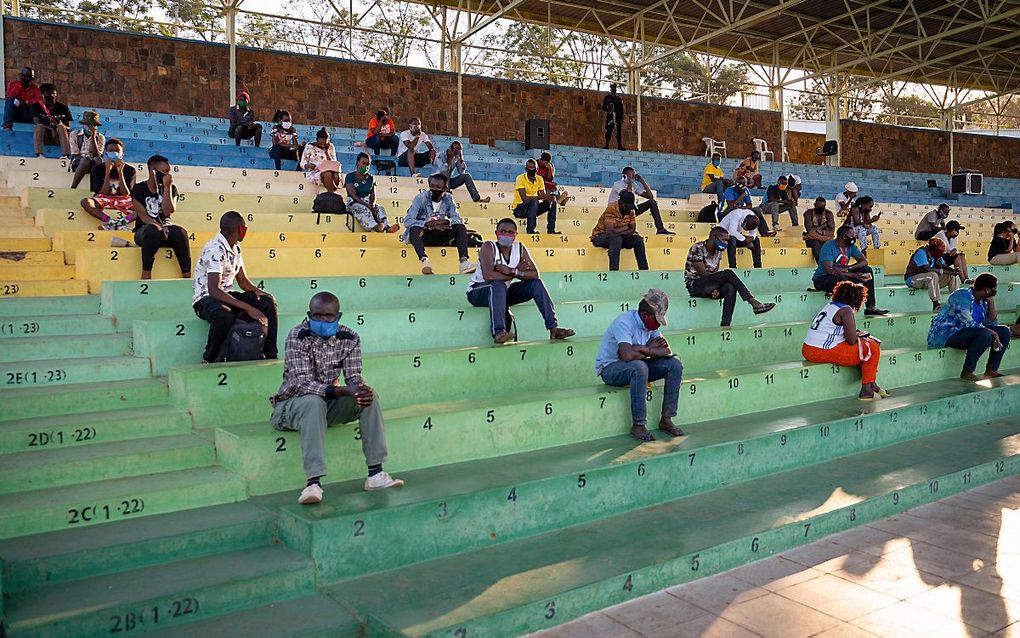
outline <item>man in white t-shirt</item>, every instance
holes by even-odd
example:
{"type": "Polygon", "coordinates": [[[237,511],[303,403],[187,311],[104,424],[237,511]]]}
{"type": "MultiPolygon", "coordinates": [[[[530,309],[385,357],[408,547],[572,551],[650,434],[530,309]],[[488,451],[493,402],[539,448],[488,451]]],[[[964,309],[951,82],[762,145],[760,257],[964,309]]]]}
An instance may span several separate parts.
{"type": "Polygon", "coordinates": [[[957,250],[959,232],[965,229],[957,220],[951,220],[946,224],[944,229],[936,233],[932,238],[939,239],[946,245],[946,251],[943,257],[943,261],[949,266],[956,269],[963,284],[969,286],[972,282],[969,276],[965,254],[957,250]]]}
{"type": "Polygon", "coordinates": [[[266,331],[264,346],[264,357],[269,360],[278,358],[277,339],[277,310],[275,300],[272,296],[254,285],[245,273],[240,244],[247,232],[247,227],[241,214],[235,211],[228,211],[220,217],[220,232],[205,245],[194,270],[193,309],[198,317],[211,323],[202,363],[210,363],[218,360],[221,348],[237,316],[244,315],[261,324],[266,331]],[[233,290],[235,281],[243,292],[233,290]]]}
{"type": "Polygon", "coordinates": [[[745,212],[739,210],[735,210],[722,219],[719,225],[729,233],[727,251],[728,265],[731,269],[736,268],[736,247],[750,248],[754,268],[761,268],[761,248],[758,233],[759,220],[755,213],[749,210],[745,212]]]}
{"type": "Polygon", "coordinates": [[[836,219],[848,217],[850,208],[858,196],[859,188],[855,182],[850,181],[845,184],[844,191],[836,195],[835,199],[836,207],[836,219]]]}
{"type": "Polygon", "coordinates": [[[416,167],[423,167],[435,161],[437,152],[428,135],[422,130],[420,118],[414,116],[409,122],[409,129],[400,133],[399,144],[399,151],[398,165],[408,167],[410,176],[416,176],[416,167]]]}

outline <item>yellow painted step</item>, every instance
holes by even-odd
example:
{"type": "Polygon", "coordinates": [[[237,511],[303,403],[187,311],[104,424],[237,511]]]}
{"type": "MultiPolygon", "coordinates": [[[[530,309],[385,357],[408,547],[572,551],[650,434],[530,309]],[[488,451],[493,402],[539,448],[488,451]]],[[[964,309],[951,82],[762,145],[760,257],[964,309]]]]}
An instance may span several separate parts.
{"type": "Polygon", "coordinates": [[[28,227],[0,228],[0,237],[12,239],[26,239],[47,238],[42,228],[38,226],[32,226],[28,227]]]}
{"type": "Polygon", "coordinates": [[[52,243],[50,239],[45,237],[25,238],[0,236],[0,251],[47,251],[51,249],[52,243]]]}
{"type": "Polygon", "coordinates": [[[9,228],[31,228],[35,226],[35,220],[31,217],[22,215],[20,216],[0,216],[0,232],[9,228]]]}
{"type": "Polygon", "coordinates": [[[86,281],[69,279],[65,280],[34,280],[8,279],[0,277],[0,301],[4,298],[51,296],[60,296],[83,295],[88,294],[88,285],[86,281]]]}
{"type": "Polygon", "coordinates": [[[9,280],[49,280],[72,279],[75,274],[75,267],[67,265],[24,265],[16,264],[12,265],[4,260],[0,265],[0,281],[9,280]]]}
{"type": "Polygon", "coordinates": [[[0,266],[16,266],[20,265],[29,266],[65,266],[64,257],[63,251],[0,251],[0,266]]]}

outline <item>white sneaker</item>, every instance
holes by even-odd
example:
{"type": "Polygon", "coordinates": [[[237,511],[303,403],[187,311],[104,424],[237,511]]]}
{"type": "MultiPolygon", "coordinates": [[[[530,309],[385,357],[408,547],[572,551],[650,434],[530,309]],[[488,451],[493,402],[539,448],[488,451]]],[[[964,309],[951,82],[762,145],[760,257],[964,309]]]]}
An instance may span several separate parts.
{"type": "Polygon", "coordinates": [[[422,274],[429,275],[433,274],[433,269],[431,263],[427,257],[426,257],[421,260],[421,270],[422,274]]]}
{"type": "Polygon", "coordinates": [[[404,481],[400,479],[396,479],[390,476],[387,472],[383,471],[366,478],[364,489],[367,491],[372,491],[386,489],[394,487],[403,487],[404,481]]]}
{"type": "Polygon", "coordinates": [[[321,502],[323,497],[323,490],[319,484],[312,484],[305,487],[298,499],[299,504],[317,504],[321,502]]]}
{"type": "Polygon", "coordinates": [[[465,259],[465,260],[460,262],[460,274],[469,274],[475,272],[477,266],[469,260],[465,259]]]}

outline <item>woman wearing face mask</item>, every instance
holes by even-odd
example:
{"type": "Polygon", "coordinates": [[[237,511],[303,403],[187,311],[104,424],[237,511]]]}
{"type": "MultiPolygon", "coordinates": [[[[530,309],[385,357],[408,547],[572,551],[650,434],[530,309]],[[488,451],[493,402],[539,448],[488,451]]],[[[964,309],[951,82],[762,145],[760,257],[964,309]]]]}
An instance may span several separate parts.
{"type": "Polygon", "coordinates": [[[750,185],[754,188],[762,189],[762,177],[759,171],[760,152],[756,151],[752,151],[749,157],[743,160],[736,169],[733,176],[734,182],[740,177],[745,177],[750,185]]]}
{"type": "Polygon", "coordinates": [[[825,197],[817,197],[813,208],[804,211],[804,225],[805,229],[803,236],[806,245],[811,251],[817,264],[821,248],[825,242],[833,239],[835,230],[834,214],[827,209],[825,197]]]}
{"type": "Polygon", "coordinates": [[[344,184],[348,198],[347,203],[347,209],[366,231],[396,233],[400,228],[399,224],[389,225],[385,209],[375,201],[374,177],[368,172],[371,160],[367,153],[362,152],[357,156],[356,169],[345,176],[344,184]]]}
{"type": "Polygon", "coordinates": [[[448,246],[452,244],[456,246],[460,262],[459,270],[462,274],[475,272],[475,265],[468,260],[468,243],[467,230],[452,197],[447,188],[448,182],[446,174],[436,173],[429,178],[429,190],[421,192],[413,199],[403,223],[407,229],[403,237],[404,242],[412,244],[421,263],[422,274],[433,275],[433,268],[425,250],[425,246],[448,246]]]}
{"type": "Polygon", "coordinates": [[[302,154],[304,145],[300,144],[297,133],[293,127],[290,113],[286,110],[278,110],[273,119],[274,125],[271,132],[272,146],[269,151],[269,156],[274,160],[276,171],[281,170],[283,160],[291,160],[297,162],[295,170],[302,170],[298,161],[302,154]]]}
{"type": "Polygon", "coordinates": [[[227,136],[235,140],[235,145],[239,146],[242,140],[246,140],[254,138],[256,147],[260,147],[263,128],[260,123],[256,123],[253,111],[249,109],[250,97],[246,91],[241,91],[237,97],[237,104],[230,107],[228,113],[229,127],[227,136]]]}
{"type": "Polygon", "coordinates": [[[836,285],[832,292],[831,301],[824,306],[811,323],[802,347],[802,355],[808,362],[833,364],[845,367],[860,366],[862,378],[859,400],[871,401],[879,397],[888,396],[888,392],[879,387],[876,382],[881,353],[879,340],[867,333],[857,330],[855,316],[868,297],[866,286],[848,281],[842,281],[836,285]]]}
{"type": "Polygon", "coordinates": [[[998,325],[995,298],[997,291],[997,278],[989,273],[983,273],[976,278],[972,288],[962,288],[952,293],[932,320],[928,340],[928,348],[949,347],[966,351],[965,361],[960,377],[966,380],[976,381],[982,378],[975,375],[978,361],[985,351],[990,351],[983,378],[988,379],[1004,376],[998,372],[1005,350],[1009,347],[1011,332],[1008,327],[998,325]]]}
{"type": "Polygon", "coordinates": [[[316,186],[322,186],[328,193],[333,193],[339,188],[341,167],[336,158],[335,148],[330,141],[329,133],[325,128],[321,128],[316,135],[316,143],[305,145],[300,164],[305,172],[306,180],[316,186]]]}
{"type": "Polygon", "coordinates": [[[993,229],[993,235],[988,252],[988,259],[990,265],[1005,265],[1020,264],[1020,243],[1016,226],[1012,221],[1006,220],[995,225],[993,229]]]}

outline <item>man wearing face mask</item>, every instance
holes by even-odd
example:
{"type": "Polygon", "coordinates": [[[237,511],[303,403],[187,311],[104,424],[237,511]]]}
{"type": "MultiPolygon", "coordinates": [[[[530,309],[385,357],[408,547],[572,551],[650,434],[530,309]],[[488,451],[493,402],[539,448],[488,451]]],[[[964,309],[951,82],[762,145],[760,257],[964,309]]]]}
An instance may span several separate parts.
{"type": "Polygon", "coordinates": [[[725,178],[725,174],[721,168],[721,162],[722,156],[718,153],[713,153],[711,157],[711,161],[705,166],[701,186],[701,192],[707,194],[713,194],[717,196],[719,205],[723,205],[723,195],[728,187],[732,185],[731,181],[725,178]]]}
{"type": "Polygon", "coordinates": [[[765,203],[763,205],[763,212],[767,212],[771,214],[772,222],[772,229],[776,231],[781,230],[779,223],[779,215],[784,212],[790,215],[792,226],[799,226],[798,214],[795,205],[792,201],[788,192],[789,182],[787,176],[780,176],[775,185],[770,185],[766,191],[765,203]]]}
{"type": "Polygon", "coordinates": [[[946,227],[946,221],[950,214],[950,206],[943,201],[936,209],[929,212],[923,217],[915,230],[914,236],[916,240],[926,241],[932,238],[937,234],[944,231],[946,227]]]}
{"type": "Polygon", "coordinates": [[[528,159],[525,165],[525,173],[517,176],[515,183],[512,211],[515,218],[527,220],[527,233],[532,234],[536,233],[537,217],[547,213],[547,234],[560,234],[556,229],[556,216],[557,204],[554,197],[548,193],[543,178],[537,174],[537,162],[533,159],[528,159]]]}
{"type": "Polygon", "coordinates": [[[439,173],[429,177],[429,190],[421,192],[413,199],[404,221],[406,229],[403,239],[407,243],[412,244],[420,261],[422,273],[428,275],[433,274],[433,267],[426,254],[425,246],[449,246],[452,242],[456,245],[460,261],[459,271],[463,274],[475,272],[475,265],[468,258],[467,231],[452,196],[447,189],[447,180],[445,175],[439,173]]]}
{"type": "Polygon", "coordinates": [[[467,299],[474,307],[489,307],[491,333],[496,344],[505,344],[514,338],[509,331],[510,326],[509,307],[530,300],[534,301],[545,322],[551,341],[563,340],[576,334],[571,329],[559,327],[552,300],[526,247],[517,241],[517,225],[513,220],[506,218],[499,221],[496,227],[497,241],[485,241],[479,252],[479,266],[473,275],[467,291],[467,299]]]}
{"type": "Polygon", "coordinates": [[[716,226],[711,231],[707,240],[695,243],[690,249],[685,264],[685,284],[689,294],[693,297],[698,297],[723,300],[721,327],[727,327],[731,325],[737,295],[751,306],[755,315],[767,313],[775,307],[775,303],[762,303],[753,296],[746,286],[732,270],[719,270],[722,256],[729,244],[729,234],[725,227],[716,226]]]}
{"type": "Polygon", "coordinates": [[[90,175],[90,185],[94,195],[81,200],[80,204],[85,212],[102,222],[100,228],[104,230],[118,230],[126,227],[135,220],[133,199],[130,193],[135,184],[136,170],[130,165],[124,162],[124,145],[118,138],[108,138],[105,147],[105,161],[92,167],[90,175]],[[114,216],[109,215],[106,211],[110,211],[114,216]]]}
{"type": "Polygon", "coordinates": [[[606,248],[608,253],[610,271],[618,271],[620,267],[620,249],[632,249],[639,270],[648,270],[644,241],[636,229],[636,212],[634,194],[629,191],[622,191],[616,203],[609,204],[593,229],[590,241],[595,247],[606,248]]]}
{"type": "Polygon", "coordinates": [[[394,121],[390,118],[388,108],[384,107],[378,111],[370,121],[368,127],[368,134],[364,145],[373,150],[375,155],[379,156],[381,149],[390,149],[390,156],[396,156],[400,145],[396,134],[394,121]]]}
{"type": "Polygon", "coordinates": [[[245,90],[237,94],[237,104],[228,109],[228,118],[229,122],[228,137],[235,139],[235,145],[239,146],[242,140],[246,140],[254,138],[256,147],[260,147],[263,128],[260,123],[256,123],[253,111],[249,108],[250,96],[245,90]]]}
{"type": "Polygon", "coordinates": [[[467,170],[466,163],[463,158],[462,144],[455,140],[445,152],[437,155],[431,167],[434,174],[438,173],[446,176],[448,180],[448,187],[451,192],[461,186],[466,187],[473,202],[484,203],[490,203],[490,197],[482,198],[477,190],[472,176],[467,170]]]}
{"type": "Polygon", "coordinates": [[[330,292],[321,292],[311,297],[307,319],[289,331],[286,338],[283,380],[278,392],[269,399],[273,407],[271,425],[278,431],[298,431],[300,438],[303,468],[306,475],[306,484],[297,501],[302,505],[318,504],[323,500],[322,478],[326,475],[325,442],[328,427],[358,421],[358,431],[368,470],[364,490],[373,491],[404,486],[404,481],[391,476],[382,469],[388,455],[384,429],[383,414],[378,395],[364,381],[362,374],[363,363],[359,335],[350,328],[339,323],[341,316],[339,299],[330,292]]]}
{"type": "Polygon", "coordinates": [[[412,117],[409,122],[409,128],[401,133],[399,139],[400,155],[398,159],[398,165],[408,167],[410,176],[417,176],[416,167],[423,167],[435,161],[437,152],[429,137],[422,129],[420,117],[412,117]]]}
{"type": "Polygon", "coordinates": [[[71,169],[74,173],[71,185],[72,189],[77,188],[82,179],[91,172],[92,168],[103,162],[103,154],[106,144],[106,137],[98,131],[101,124],[99,112],[88,110],[83,112],[79,122],[83,127],[72,134],[69,141],[70,145],[71,169]]]}
{"type": "Polygon", "coordinates": [[[268,359],[276,359],[278,355],[277,344],[277,310],[274,298],[254,285],[246,275],[240,244],[247,232],[243,216],[235,211],[228,211],[220,217],[220,232],[205,245],[196,265],[194,281],[193,308],[198,317],[210,323],[209,335],[202,359],[203,363],[211,363],[217,360],[222,346],[237,316],[243,314],[260,323],[266,331],[264,346],[264,356],[268,359]],[[233,290],[235,281],[242,292],[233,290]]]}
{"type": "Polygon", "coordinates": [[[647,429],[646,391],[648,382],[664,379],[662,410],[658,428],[673,437],[683,436],[684,432],[673,424],[672,419],[677,413],[679,391],[682,383],[682,363],[672,352],[667,341],[660,332],[660,328],[666,325],[666,314],[668,310],[668,298],[662,290],[650,289],[643,297],[636,310],[623,312],[611,324],[602,338],[594,370],[608,386],[630,387],[632,421],[631,436],[643,442],[654,441],[654,437],[647,429]]]}
{"type": "Polygon", "coordinates": [[[834,214],[827,209],[825,198],[818,196],[815,201],[814,207],[805,211],[804,216],[805,221],[803,237],[806,246],[810,248],[817,263],[822,245],[834,237],[835,227],[834,214]]]}
{"type": "Polygon", "coordinates": [[[44,101],[33,104],[33,120],[36,124],[34,132],[34,148],[36,157],[42,157],[44,145],[59,145],[61,149],[61,159],[66,159],[70,156],[69,133],[72,116],[67,105],[57,101],[57,91],[55,86],[49,82],[40,87],[44,101]]]}
{"type": "Polygon", "coordinates": [[[777,235],[776,231],[770,229],[765,217],[762,212],[760,207],[753,207],[746,177],[739,177],[734,180],[733,186],[725,190],[723,197],[724,205],[719,215],[720,224],[731,211],[748,211],[756,215],[759,221],[758,228],[762,236],[771,237],[777,235]]]}
{"type": "Polygon", "coordinates": [[[638,196],[644,199],[644,203],[636,204],[635,213],[639,215],[649,210],[659,235],[674,235],[675,233],[666,229],[663,223],[658,206],[651,189],[644,179],[633,167],[627,166],[622,171],[622,178],[614,182],[608,197],[608,203],[613,204],[617,202],[622,192],[628,191],[634,194],[636,202],[638,196]]]}
{"type": "Polygon", "coordinates": [[[6,97],[3,118],[2,129],[6,131],[13,131],[13,123],[33,123],[33,109],[35,105],[43,102],[43,97],[39,86],[34,83],[35,73],[32,68],[25,66],[19,76],[9,82],[6,88],[6,97]]]}
{"type": "Polygon", "coordinates": [[[179,264],[183,278],[191,278],[191,264],[190,247],[187,230],[171,221],[179,194],[173,182],[169,161],[161,155],[153,155],[148,161],[149,178],[144,182],[137,184],[131,189],[136,222],[134,232],[134,241],[141,248],[142,258],[142,270],[141,279],[146,280],[151,279],[151,272],[157,251],[161,247],[172,247],[179,264]]]}
{"type": "Polygon", "coordinates": [[[848,226],[842,226],[836,232],[835,238],[822,245],[819,257],[819,264],[813,276],[813,285],[815,289],[830,293],[838,282],[847,280],[864,284],[868,292],[868,296],[865,302],[865,316],[878,316],[888,314],[888,310],[881,309],[876,306],[874,276],[865,256],[855,245],[857,240],[855,231],[848,226]]]}

